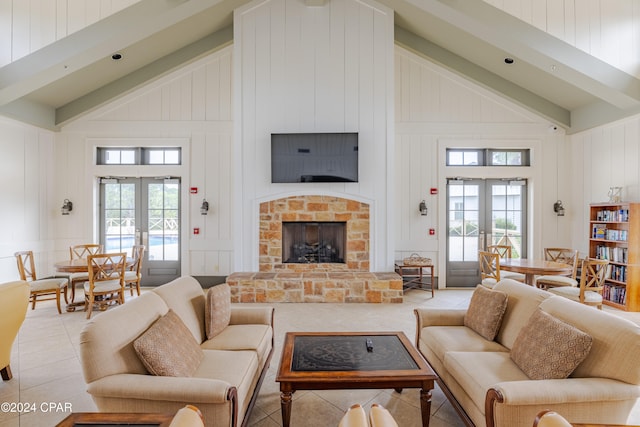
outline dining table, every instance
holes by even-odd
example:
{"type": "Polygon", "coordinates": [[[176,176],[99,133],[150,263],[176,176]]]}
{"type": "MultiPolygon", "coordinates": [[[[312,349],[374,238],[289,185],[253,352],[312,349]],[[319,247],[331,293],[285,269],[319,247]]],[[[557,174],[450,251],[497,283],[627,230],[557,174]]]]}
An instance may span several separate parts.
{"type": "Polygon", "coordinates": [[[553,261],[549,261],[540,259],[514,258],[500,259],[500,269],[503,270],[521,273],[525,275],[525,283],[534,287],[535,281],[535,276],[542,275],[556,275],[567,276],[571,274],[574,268],[569,264],[553,261]]]}
{"type": "MultiPolygon", "coordinates": [[[[88,273],[88,261],[84,258],[76,258],[55,262],[54,267],[57,272],[70,274],[73,273],[88,273]]],[[[66,307],[66,312],[73,312],[76,308],[81,306],[84,307],[84,299],[80,302],[76,302],[72,300],[66,307]]],[[[125,264],[125,269],[128,269],[135,264],[135,259],[132,257],[127,257],[125,264]]]]}

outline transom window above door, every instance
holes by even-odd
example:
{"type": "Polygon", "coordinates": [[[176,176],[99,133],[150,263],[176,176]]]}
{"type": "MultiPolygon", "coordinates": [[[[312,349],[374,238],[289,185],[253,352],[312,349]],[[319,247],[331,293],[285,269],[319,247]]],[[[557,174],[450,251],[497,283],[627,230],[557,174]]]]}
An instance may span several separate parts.
{"type": "Polygon", "coordinates": [[[530,149],[458,149],[452,148],[446,151],[447,155],[446,166],[530,166],[530,149]]]}
{"type": "Polygon", "coordinates": [[[181,165],[181,148],[175,147],[97,147],[97,165],[181,165]]]}

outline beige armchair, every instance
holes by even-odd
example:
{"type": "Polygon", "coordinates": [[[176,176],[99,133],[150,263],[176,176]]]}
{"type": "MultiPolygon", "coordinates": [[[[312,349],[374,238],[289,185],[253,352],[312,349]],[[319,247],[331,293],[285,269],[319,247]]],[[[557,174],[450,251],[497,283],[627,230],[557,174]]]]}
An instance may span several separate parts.
{"type": "Polygon", "coordinates": [[[0,284],[0,373],[3,380],[10,380],[12,377],[10,366],[10,356],[13,343],[25,318],[30,296],[30,287],[26,281],[17,281],[0,284]]]}

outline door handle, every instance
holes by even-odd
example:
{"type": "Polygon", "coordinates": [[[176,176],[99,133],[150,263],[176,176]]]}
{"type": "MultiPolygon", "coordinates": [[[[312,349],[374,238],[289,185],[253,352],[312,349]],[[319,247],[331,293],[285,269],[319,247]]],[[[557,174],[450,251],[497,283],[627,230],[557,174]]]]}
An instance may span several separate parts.
{"type": "Polygon", "coordinates": [[[148,232],[144,231],[146,232],[142,232],[142,244],[148,247],[148,232]]]}
{"type": "Polygon", "coordinates": [[[135,232],[135,244],[139,245],[142,244],[141,241],[141,234],[140,229],[136,229],[135,232]]]}
{"type": "Polygon", "coordinates": [[[484,231],[480,231],[479,234],[478,247],[479,245],[478,250],[483,251],[485,250],[485,233],[484,231]]]}

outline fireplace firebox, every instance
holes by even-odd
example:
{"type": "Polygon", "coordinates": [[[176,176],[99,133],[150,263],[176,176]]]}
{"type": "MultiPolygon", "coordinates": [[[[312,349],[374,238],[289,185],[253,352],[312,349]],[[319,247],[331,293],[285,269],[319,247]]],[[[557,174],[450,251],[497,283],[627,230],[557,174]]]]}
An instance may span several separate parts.
{"type": "Polygon", "coordinates": [[[346,233],[346,222],[282,222],[282,259],[284,263],[345,263],[346,233]]]}

